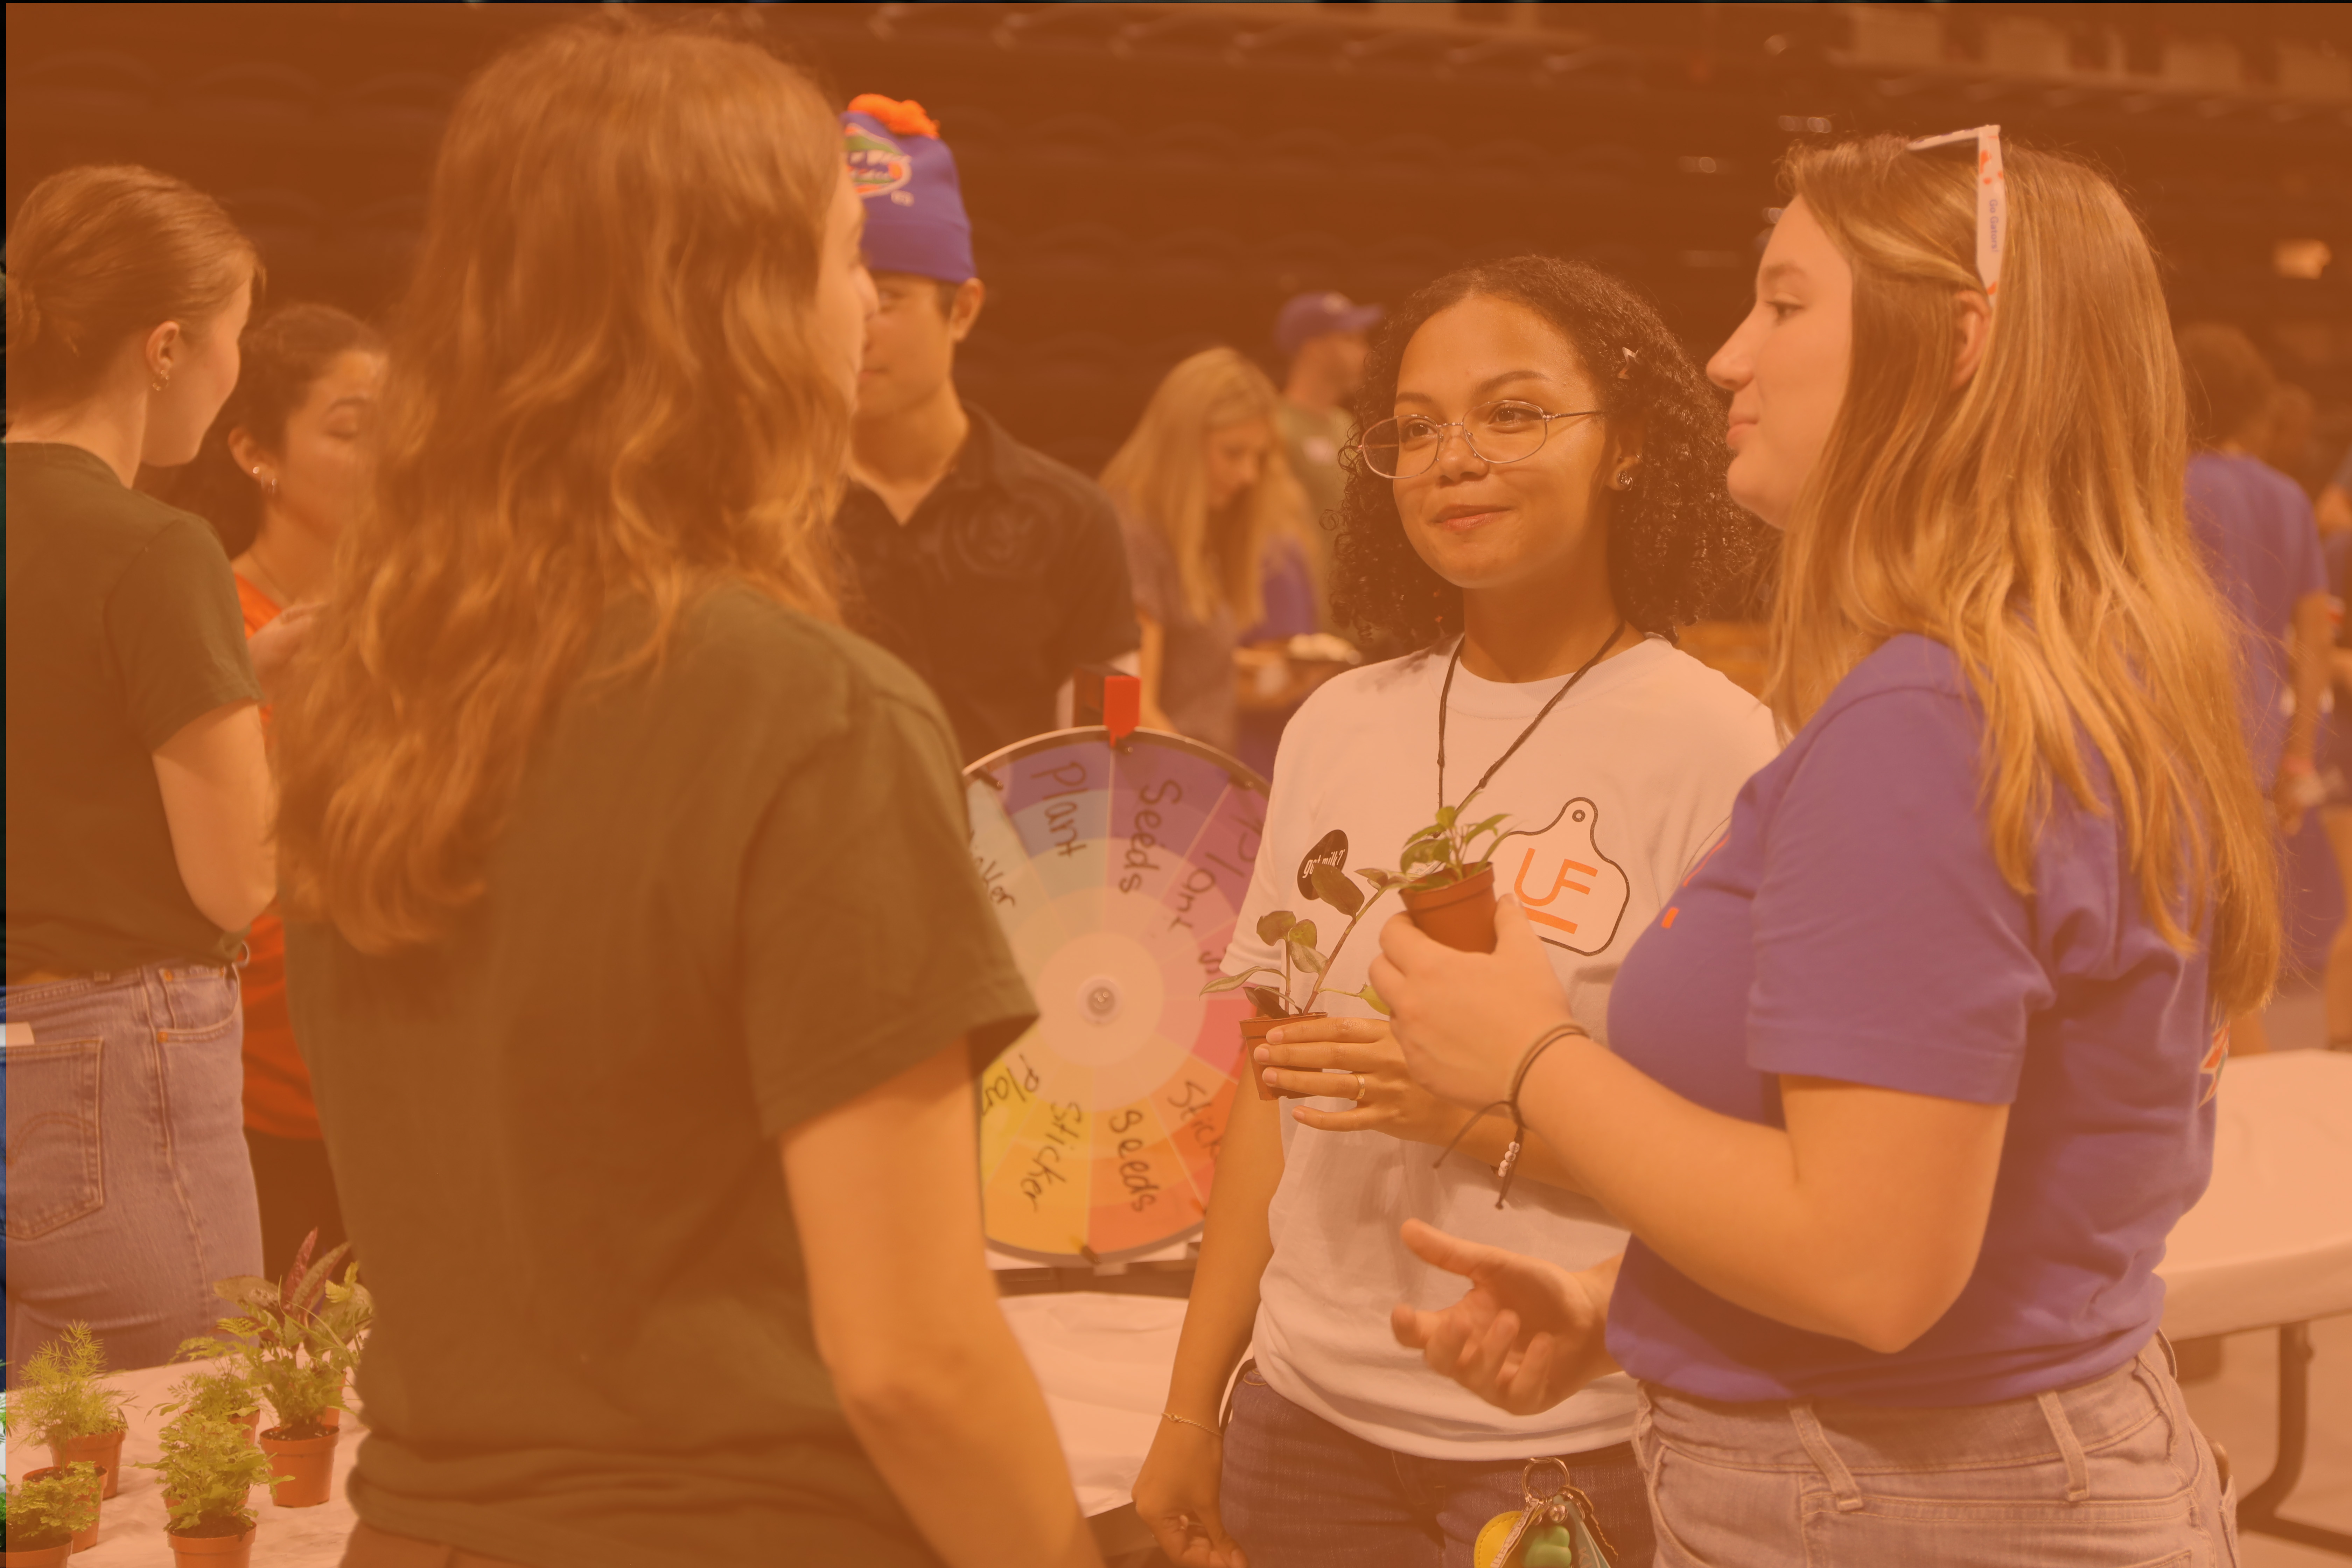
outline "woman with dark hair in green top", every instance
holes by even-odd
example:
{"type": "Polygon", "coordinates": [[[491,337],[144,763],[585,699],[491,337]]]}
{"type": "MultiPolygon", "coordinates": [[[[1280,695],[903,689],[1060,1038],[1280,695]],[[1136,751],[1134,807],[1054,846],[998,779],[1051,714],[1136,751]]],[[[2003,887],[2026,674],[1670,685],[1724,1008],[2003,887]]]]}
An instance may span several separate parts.
{"type": "Polygon", "coordinates": [[[206,524],[130,488],[140,464],[184,464],[233,386],[257,270],[254,249],[215,201],[171,177],[133,167],[78,167],[49,177],[26,196],[7,239],[6,617],[6,986],[8,1352],[13,1366],[75,1319],[90,1322],[117,1366],[157,1364],[218,1315],[211,1282],[260,1265],[255,1192],[240,1131],[240,1010],[233,959],[273,885],[257,684],[226,556],[206,524]]]}

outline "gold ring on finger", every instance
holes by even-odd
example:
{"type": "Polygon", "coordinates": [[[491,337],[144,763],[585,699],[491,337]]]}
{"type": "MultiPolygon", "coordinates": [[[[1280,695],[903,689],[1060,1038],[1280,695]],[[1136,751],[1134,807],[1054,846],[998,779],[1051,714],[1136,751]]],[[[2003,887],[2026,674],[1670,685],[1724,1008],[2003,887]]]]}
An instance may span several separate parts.
{"type": "Polygon", "coordinates": [[[1354,1074],[1357,1085],[1357,1091],[1354,1098],[1360,1103],[1366,1098],[1367,1087],[1365,1075],[1360,1071],[1354,1074]]]}

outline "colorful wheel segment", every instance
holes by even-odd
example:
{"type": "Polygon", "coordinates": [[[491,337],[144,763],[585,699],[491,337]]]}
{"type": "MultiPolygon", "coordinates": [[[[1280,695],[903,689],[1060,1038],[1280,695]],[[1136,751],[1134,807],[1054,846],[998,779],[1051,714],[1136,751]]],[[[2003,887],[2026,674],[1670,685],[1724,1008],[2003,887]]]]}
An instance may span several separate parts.
{"type": "Polygon", "coordinates": [[[1243,900],[1265,823],[1265,784],[1238,760],[1178,737],[1140,730],[1113,746],[1101,728],[1042,735],[982,759],[966,771],[973,858],[1040,1010],[1039,1019],[995,1059],[982,1079],[980,1142],[986,1232],[993,1247],[1028,1259],[1074,1265],[1136,1258],[1182,1241],[1200,1228],[1239,1068],[1239,1026],[1249,1006],[1239,995],[1202,996],[1202,983],[1217,973],[1243,900]]]}

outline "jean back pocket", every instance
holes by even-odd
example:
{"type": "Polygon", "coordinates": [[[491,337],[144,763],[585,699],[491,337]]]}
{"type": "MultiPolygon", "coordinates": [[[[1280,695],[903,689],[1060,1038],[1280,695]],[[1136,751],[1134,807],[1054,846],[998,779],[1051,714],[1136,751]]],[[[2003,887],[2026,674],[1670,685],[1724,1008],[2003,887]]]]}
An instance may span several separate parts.
{"type": "Polygon", "coordinates": [[[101,1042],[100,1038],[10,1046],[5,1051],[5,1185],[0,1189],[0,1205],[5,1205],[6,1237],[13,1240],[33,1240],[98,1211],[104,1203],[100,1140],[101,1042]]]}

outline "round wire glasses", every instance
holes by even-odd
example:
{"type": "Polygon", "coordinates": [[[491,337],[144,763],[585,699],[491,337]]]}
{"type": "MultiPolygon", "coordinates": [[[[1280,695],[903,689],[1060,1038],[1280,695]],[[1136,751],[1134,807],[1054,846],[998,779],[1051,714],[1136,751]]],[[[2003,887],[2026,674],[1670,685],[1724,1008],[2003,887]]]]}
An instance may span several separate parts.
{"type": "Polygon", "coordinates": [[[1503,399],[1478,405],[1464,420],[1446,422],[1418,414],[1381,420],[1365,429],[1357,445],[1366,465],[1377,475],[1391,479],[1416,478],[1435,464],[1448,430],[1460,430],[1472,452],[1487,464],[1506,464],[1527,459],[1542,447],[1553,421],[1601,415],[1601,409],[1553,414],[1525,401],[1503,399]]]}

